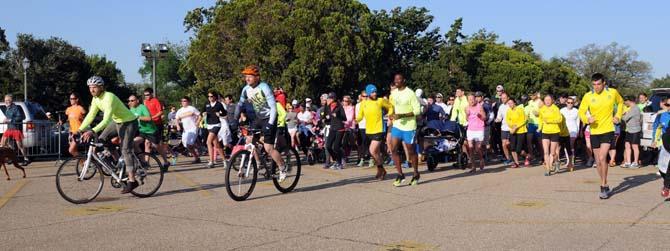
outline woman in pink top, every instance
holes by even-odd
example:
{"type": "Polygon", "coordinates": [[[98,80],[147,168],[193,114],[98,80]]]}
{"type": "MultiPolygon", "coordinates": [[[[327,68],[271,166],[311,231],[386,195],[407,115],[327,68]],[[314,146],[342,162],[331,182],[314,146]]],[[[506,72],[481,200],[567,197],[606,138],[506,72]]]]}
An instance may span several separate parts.
{"type": "Polygon", "coordinates": [[[343,99],[342,105],[346,115],[346,121],[344,121],[344,126],[345,132],[342,145],[344,148],[344,156],[341,161],[345,162],[347,160],[352,148],[355,147],[355,141],[352,133],[355,126],[355,107],[350,96],[346,95],[343,99]]]}
{"type": "Polygon", "coordinates": [[[474,165],[475,161],[475,156],[479,156],[480,166],[480,170],[483,170],[485,164],[483,157],[483,153],[481,150],[481,144],[484,139],[484,134],[485,124],[484,119],[486,118],[486,114],[483,108],[482,104],[475,101],[474,95],[468,95],[468,99],[469,105],[466,110],[467,120],[468,124],[466,133],[470,155],[468,156],[470,157],[471,173],[477,172],[474,165]]]}

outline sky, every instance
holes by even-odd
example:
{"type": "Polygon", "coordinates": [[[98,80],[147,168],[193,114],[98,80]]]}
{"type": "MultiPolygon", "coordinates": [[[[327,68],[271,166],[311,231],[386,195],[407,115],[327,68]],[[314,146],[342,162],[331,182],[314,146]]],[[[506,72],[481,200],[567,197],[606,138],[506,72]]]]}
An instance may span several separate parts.
{"type": "MultiPolygon", "coordinates": [[[[482,28],[497,33],[502,41],[508,44],[517,39],[532,42],[536,51],[546,58],[566,56],[569,52],[591,43],[605,45],[615,42],[636,50],[640,60],[650,62],[653,68],[652,76],[658,78],[670,73],[670,34],[667,30],[670,23],[670,15],[666,15],[670,7],[670,1],[571,0],[555,1],[529,1],[525,0],[507,1],[395,0],[363,0],[371,10],[413,6],[426,7],[434,17],[433,27],[439,27],[442,34],[446,33],[454,20],[459,17],[463,18],[465,34],[471,34],[482,28]]],[[[0,9],[0,27],[5,29],[9,41],[14,46],[17,33],[28,33],[40,38],[60,37],[85,50],[87,54],[105,55],[109,59],[115,61],[124,74],[127,82],[142,82],[138,71],[144,61],[140,54],[140,43],[177,42],[187,42],[192,34],[184,32],[183,19],[187,11],[197,7],[214,5],[215,0],[192,1],[182,0],[142,0],[138,1],[122,0],[112,1],[80,0],[39,1],[35,0],[3,0],[0,9]]]]}

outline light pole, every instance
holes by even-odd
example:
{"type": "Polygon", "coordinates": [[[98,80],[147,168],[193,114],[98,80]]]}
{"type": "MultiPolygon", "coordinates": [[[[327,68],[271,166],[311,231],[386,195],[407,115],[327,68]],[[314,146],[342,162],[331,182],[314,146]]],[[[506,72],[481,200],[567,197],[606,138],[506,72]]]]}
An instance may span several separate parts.
{"type": "Polygon", "coordinates": [[[24,70],[24,102],[27,102],[27,69],[29,68],[30,64],[30,60],[28,60],[25,56],[22,61],[22,66],[24,70]]]}
{"type": "Polygon", "coordinates": [[[143,43],[141,47],[141,55],[145,57],[148,60],[152,60],[152,84],[154,91],[155,96],[158,92],[156,86],[156,61],[163,58],[167,57],[168,50],[168,46],[165,44],[157,44],[152,47],[152,45],[148,43],[143,43]]]}

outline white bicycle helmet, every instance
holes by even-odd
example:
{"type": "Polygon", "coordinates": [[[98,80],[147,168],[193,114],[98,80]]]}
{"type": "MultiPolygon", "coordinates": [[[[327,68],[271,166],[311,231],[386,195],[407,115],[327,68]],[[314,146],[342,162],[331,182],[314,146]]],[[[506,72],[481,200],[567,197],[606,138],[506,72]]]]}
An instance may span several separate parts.
{"type": "Polygon", "coordinates": [[[99,76],[91,76],[87,81],[87,85],[90,86],[95,85],[99,86],[103,86],[104,84],[104,80],[99,76]]]}

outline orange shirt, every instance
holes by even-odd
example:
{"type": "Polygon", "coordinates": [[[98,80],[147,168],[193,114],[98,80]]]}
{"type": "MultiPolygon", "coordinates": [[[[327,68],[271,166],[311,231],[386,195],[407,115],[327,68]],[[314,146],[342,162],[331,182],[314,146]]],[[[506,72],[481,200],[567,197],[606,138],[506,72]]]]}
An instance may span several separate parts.
{"type": "Polygon", "coordinates": [[[65,112],[65,113],[68,118],[71,133],[77,133],[78,130],[83,120],[86,113],[85,109],[82,106],[78,105],[74,105],[69,107],[68,107],[65,112]]]}

